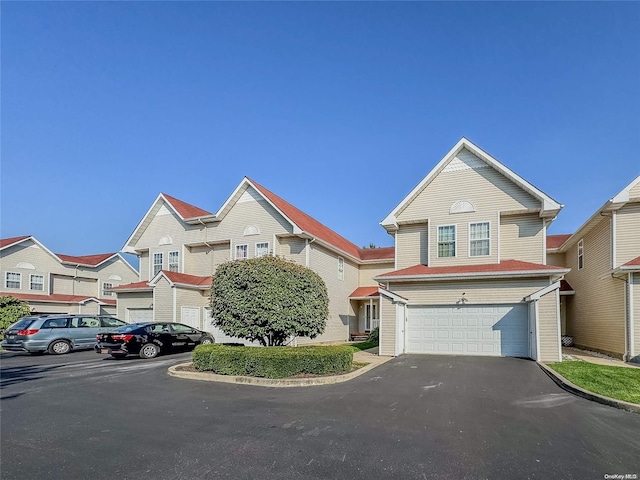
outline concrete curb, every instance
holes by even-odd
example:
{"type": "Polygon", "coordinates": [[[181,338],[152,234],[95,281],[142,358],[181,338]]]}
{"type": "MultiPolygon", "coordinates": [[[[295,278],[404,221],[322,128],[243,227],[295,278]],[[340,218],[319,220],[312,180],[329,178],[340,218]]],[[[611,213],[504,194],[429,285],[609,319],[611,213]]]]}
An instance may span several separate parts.
{"type": "Polygon", "coordinates": [[[557,384],[562,388],[567,391],[583,398],[620,409],[640,414],[640,405],[615,399],[597,394],[586,390],[572,383],[564,377],[547,366],[539,362],[538,364],[543,371],[557,384]]]}
{"type": "Polygon", "coordinates": [[[290,379],[271,379],[243,376],[235,376],[221,375],[208,372],[201,372],[181,371],[177,369],[182,366],[192,365],[191,362],[172,366],[168,370],[168,374],[175,377],[194,380],[240,384],[268,387],[303,387],[341,383],[351,380],[369,371],[391,359],[392,357],[382,359],[378,360],[356,370],[345,374],[329,376],[308,378],[290,379]]]}

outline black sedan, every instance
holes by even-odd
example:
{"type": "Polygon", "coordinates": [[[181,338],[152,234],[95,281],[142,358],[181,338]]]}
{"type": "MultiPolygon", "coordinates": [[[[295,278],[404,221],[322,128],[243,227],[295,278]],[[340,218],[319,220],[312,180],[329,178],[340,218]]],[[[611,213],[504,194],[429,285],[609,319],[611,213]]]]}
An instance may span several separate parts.
{"type": "Polygon", "coordinates": [[[162,353],[190,350],[201,344],[209,344],[214,343],[214,339],[210,334],[179,323],[148,323],[129,324],[115,329],[110,332],[96,335],[98,344],[94,347],[98,354],[108,354],[116,358],[122,358],[130,354],[138,355],[144,359],[153,358],[162,353]]]}

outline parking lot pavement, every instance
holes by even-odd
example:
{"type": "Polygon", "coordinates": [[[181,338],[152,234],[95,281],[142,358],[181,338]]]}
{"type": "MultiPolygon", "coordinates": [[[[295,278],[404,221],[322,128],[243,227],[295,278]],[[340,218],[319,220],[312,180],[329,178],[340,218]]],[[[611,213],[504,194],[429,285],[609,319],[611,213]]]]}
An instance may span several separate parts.
{"type": "MultiPolygon", "coordinates": [[[[78,362],[46,370],[30,381],[2,385],[2,480],[31,478],[46,479],[133,478],[137,479],[298,478],[436,478],[440,479],[481,478],[603,479],[608,474],[640,474],[640,415],[602,406],[568,394],[555,385],[534,362],[516,359],[402,355],[347,383],[296,389],[273,389],[239,385],[189,381],[167,376],[165,362],[183,362],[185,357],[161,357],[152,362],[126,361],[139,367],[112,375],[112,370],[129,367],[120,363],[77,356],[78,362]],[[74,377],[64,376],[80,367],[96,373],[74,377]]],[[[46,367],[55,367],[59,361],[34,358],[46,367]]]]}

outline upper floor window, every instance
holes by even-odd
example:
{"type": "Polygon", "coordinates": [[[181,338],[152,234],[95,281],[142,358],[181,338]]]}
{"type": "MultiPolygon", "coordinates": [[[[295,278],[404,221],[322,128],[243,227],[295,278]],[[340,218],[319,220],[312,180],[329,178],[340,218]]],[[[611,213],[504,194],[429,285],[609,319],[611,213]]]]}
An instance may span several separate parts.
{"type": "Polygon", "coordinates": [[[269,245],[268,241],[263,243],[256,243],[256,252],[255,256],[257,257],[261,257],[265,256],[269,254],[269,245]]]}
{"type": "Polygon", "coordinates": [[[584,249],[583,240],[581,239],[578,243],[577,252],[578,250],[578,269],[582,269],[584,265],[584,249]]]}
{"type": "Polygon", "coordinates": [[[438,226],[438,257],[456,257],[456,225],[447,225],[445,226],[438,226]]]}
{"type": "Polygon", "coordinates": [[[470,256],[486,256],[490,255],[490,222],[482,222],[480,223],[471,223],[469,226],[469,240],[470,238],[469,253],[470,256]]]}
{"type": "Polygon", "coordinates": [[[340,280],[344,280],[344,260],[342,257],[338,257],[338,279],[340,280]]]}
{"type": "Polygon", "coordinates": [[[114,294],[114,292],[107,290],[113,288],[113,284],[111,283],[103,282],[103,286],[102,295],[105,296],[113,296],[114,294]]]}
{"type": "Polygon", "coordinates": [[[42,275],[30,275],[30,290],[43,291],[44,291],[44,276],[42,275]]]}
{"type": "Polygon", "coordinates": [[[173,251],[168,253],[168,270],[174,272],[178,272],[179,270],[179,252],[177,251],[173,251]]]}
{"type": "Polygon", "coordinates": [[[10,272],[6,272],[5,281],[5,288],[21,289],[21,274],[19,273],[10,272]]]}
{"type": "Polygon", "coordinates": [[[154,277],[162,270],[163,266],[163,254],[161,253],[154,253],[153,256],[153,274],[152,276],[154,277]]]}
{"type": "Polygon", "coordinates": [[[236,245],[236,254],[235,256],[236,260],[243,260],[248,258],[248,245],[244,244],[242,245],[236,245]]]}

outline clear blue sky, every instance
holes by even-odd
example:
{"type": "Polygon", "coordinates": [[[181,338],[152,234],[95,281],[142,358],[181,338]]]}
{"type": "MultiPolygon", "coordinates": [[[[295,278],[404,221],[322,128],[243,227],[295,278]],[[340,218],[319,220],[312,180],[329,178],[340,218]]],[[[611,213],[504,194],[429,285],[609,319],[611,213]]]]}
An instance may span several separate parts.
{"type": "Polygon", "coordinates": [[[2,67],[1,236],[34,235],[56,252],[79,255],[119,250],[160,191],[215,212],[246,174],[357,244],[392,245],[392,240],[378,224],[463,135],[566,206],[549,232],[572,232],[640,172],[640,3],[509,3],[331,2],[311,3],[1,2],[2,67]]]}

